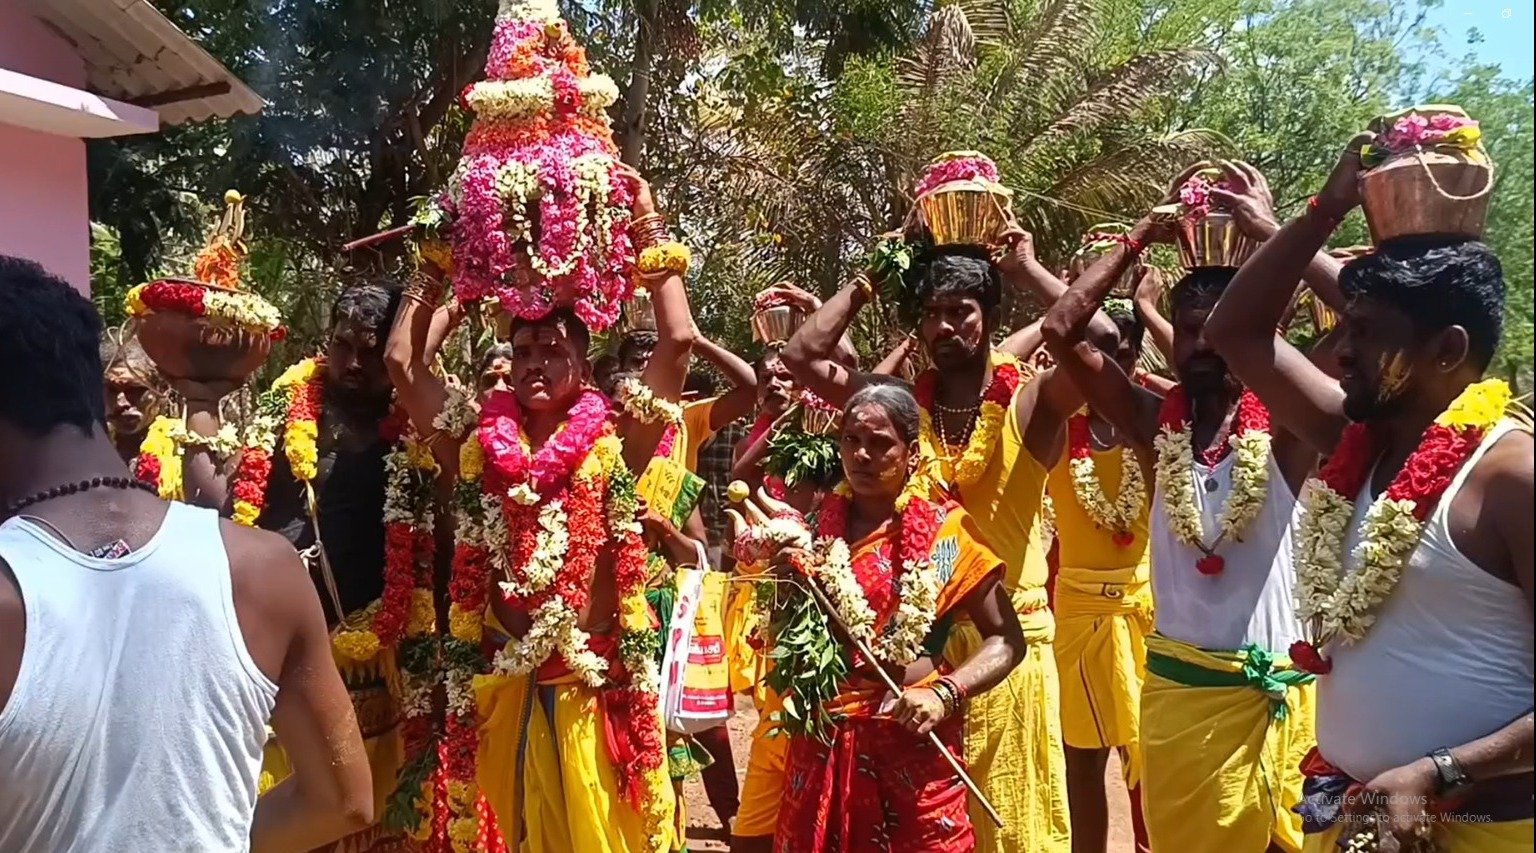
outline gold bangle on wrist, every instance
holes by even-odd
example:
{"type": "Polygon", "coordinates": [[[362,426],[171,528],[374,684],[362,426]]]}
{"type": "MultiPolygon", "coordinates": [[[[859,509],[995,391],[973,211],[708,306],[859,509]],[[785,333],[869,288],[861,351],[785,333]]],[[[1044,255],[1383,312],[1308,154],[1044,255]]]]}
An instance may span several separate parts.
{"type": "Polygon", "coordinates": [[[868,300],[873,300],[874,296],[873,283],[866,271],[860,271],[854,277],[851,282],[856,289],[868,300]]]}
{"type": "Polygon", "coordinates": [[[657,245],[667,241],[668,237],[665,217],[657,213],[650,213],[635,219],[630,226],[631,235],[637,248],[642,249],[657,245]]]}

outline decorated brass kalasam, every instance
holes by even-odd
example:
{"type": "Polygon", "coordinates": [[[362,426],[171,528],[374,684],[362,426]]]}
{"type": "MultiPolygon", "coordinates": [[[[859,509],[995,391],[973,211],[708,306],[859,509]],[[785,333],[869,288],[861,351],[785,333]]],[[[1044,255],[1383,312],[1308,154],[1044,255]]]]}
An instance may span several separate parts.
{"type": "Polygon", "coordinates": [[[806,318],[804,312],[797,307],[786,305],[778,305],[754,311],[751,319],[754,341],[764,344],[782,343],[788,341],[806,318]]]}
{"type": "Polygon", "coordinates": [[[1174,223],[1176,239],[1182,265],[1188,269],[1207,267],[1238,268],[1257,250],[1258,244],[1242,232],[1230,213],[1218,210],[1210,210],[1200,214],[1182,215],[1176,204],[1154,208],[1154,215],[1174,223]]]}
{"type": "Polygon", "coordinates": [[[1455,105],[1422,105],[1374,120],[1370,128],[1378,137],[1360,153],[1366,168],[1359,179],[1362,205],[1374,243],[1378,244],[1405,236],[1434,235],[1481,238],[1493,187],[1493,165],[1482,145],[1479,124],[1455,105]]]}
{"type": "MultiPolygon", "coordinates": [[[[1068,273],[1073,281],[1106,254],[1122,243],[1129,230],[1125,225],[1117,223],[1101,223],[1091,227],[1084,236],[1082,244],[1068,261],[1068,273]]],[[[1135,292],[1135,266],[1131,265],[1122,273],[1110,291],[1112,296],[1129,297],[1135,292]]]]}
{"type": "MultiPolygon", "coordinates": [[[[214,382],[242,382],[264,362],[270,351],[271,335],[236,324],[181,312],[154,311],[139,318],[139,338],[146,354],[166,378],[173,381],[214,382]]],[[[163,281],[211,291],[235,292],[227,289],[188,279],[164,279],[163,281]]]]}
{"type": "Polygon", "coordinates": [[[1011,218],[1012,191],[1000,184],[979,178],[952,182],[941,185],[919,197],[916,203],[919,221],[928,229],[935,246],[956,245],[989,246],[995,244],[1011,218]]]}

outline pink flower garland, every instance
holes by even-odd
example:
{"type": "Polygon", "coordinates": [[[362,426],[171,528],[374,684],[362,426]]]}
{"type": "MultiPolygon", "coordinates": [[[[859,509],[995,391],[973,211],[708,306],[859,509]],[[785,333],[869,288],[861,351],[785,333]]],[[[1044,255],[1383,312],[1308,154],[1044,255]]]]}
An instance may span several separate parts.
{"type": "Polygon", "coordinates": [[[921,196],[942,185],[947,183],[980,179],[996,183],[1000,182],[1000,174],[994,162],[982,155],[943,160],[929,165],[915,190],[915,196],[921,196]]]}
{"type": "Polygon", "coordinates": [[[514,395],[506,391],[493,392],[483,408],[477,436],[486,455],[486,471],[498,488],[508,488],[526,483],[545,498],[568,482],[576,467],[590,450],[608,422],[611,410],[611,403],[597,391],[587,389],[570,409],[566,420],[530,461],[522,442],[521,413],[514,395]]]}

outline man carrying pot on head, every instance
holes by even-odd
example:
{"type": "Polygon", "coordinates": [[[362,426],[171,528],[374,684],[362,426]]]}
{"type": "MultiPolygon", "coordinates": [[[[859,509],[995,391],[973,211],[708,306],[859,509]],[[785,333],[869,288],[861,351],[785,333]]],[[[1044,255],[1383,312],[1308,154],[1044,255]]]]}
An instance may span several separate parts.
{"type": "MultiPolygon", "coordinates": [[[[457,483],[456,533],[448,635],[443,638],[448,696],[449,778],[452,834],[495,833],[528,853],[598,850],[631,853],[676,849],[675,799],[667,774],[654,615],[645,597],[650,575],[641,531],[637,482],[674,419],[695,337],[680,268],[642,270],[657,320],[657,344],[618,414],[591,384],[590,330],[573,305],[511,320],[511,338],[491,367],[497,371],[473,396],[446,384],[432,369],[443,337],[433,333],[445,282],[425,279],[420,299],[407,302],[389,339],[387,362],[401,401],[418,431],[428,435],[436,461],[457,483]]],[[[632,222],[650,222],[666,234],[647,183],[625,165],[615,165],[613,176],[633,185],[632,222]]],[[[540,283],[521,247],[512,260],[529,286],[540,283]]]]}
{"type": "MultiPolygon", "coordinates": [[[[1448,200],[1443,219],[1363,200],[1373,233],[1394,235],[1343,267],[1339,293],[1321,294],[1342,313],[1336,380],[1269,331],[1287,303],[1291,286],[1372,182],[1404,177],[1362,173],[1360,148],[1377,142],[1366,135],[1353,140],[1319,195],[1245,265],[1210,317],[1207,335],[1240,376],[1323,464],[1308,483],[1296,536],[1297,602],[1307,630],[1291,654],[1317,676],[1317,746],[1299,767],[1307,778],[1302,813],[1308,851],[1329,852],[1349,842],[1382,844],[1386,837],[1449,851],[1530,850],[1536,743],[1532,714],[1533,666],[1533,443],[1528,422],[1518,416],[1506,384],[1485,374],[1501,337],[1505,287],[1498,258],[1462,226],[1471,199],[1448,200]]],[[[1238,192],[1233,209],[1251,207],[1252,193],[1238,192]]]]}
{"type": "MultiPolygon", "coordinates": [[[[1089,268],[1048,312],[1044,329],[1047,345],[1087,398],[1094,412],[1112,424],[1127,446],[1154,462],[1149,531],[1156,628],[1147,639],[1146,680],[1141,694],[1140,729],[1143,810],[1152,850],[1299,850],[1301,824],[1287,809],[1299,796],[1300,779],[1293,765],[1312,744],[1312,677],[1293,668],[1285,654],[1301,631],[1294,614],[1291,531],[1298,487],[1314,458],[1293,435],[1270,427],[1269,413],[1253,394],[1244,390],[1209,343],[1205,320],[1243,258],[1218,254],[1238,240],[1190,241],[1186,230],[1178,233],[1189,271],[1172,289],[1173,365],[1180,382],[1164,400],[1133,383],[1120,363],[1087,341],[1088,320],[1148,242],[1165,238],[1170,226],[1148,217],[1131,229],[1130,239],[1089,268]]],[[[1183,198],[1172,228],[1239,228],[1251,240],[1264,240],[1268,197],[1260,176],[1244,164],[1226,164],[1227,176],[1218,184],[1205,166],[1192,167],[1175,181],[1169,198],[1183,198]],[[1239,208],[1230,201],[1239,175],[1255,204],[1239,208]]],[[[1307,279],[1321,289],[1330,286],[1332,267],[1324,256],[1307,279]]]]}

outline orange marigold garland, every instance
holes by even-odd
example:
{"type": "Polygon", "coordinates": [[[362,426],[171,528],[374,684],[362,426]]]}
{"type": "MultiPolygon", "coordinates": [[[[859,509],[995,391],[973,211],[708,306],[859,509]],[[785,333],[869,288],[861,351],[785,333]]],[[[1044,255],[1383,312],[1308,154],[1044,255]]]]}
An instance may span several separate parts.
{"type": "Polygon", "coordinates": [[[282,430],[285,454],[296,479],[306,484],[312,481],[317,472],[318,458],[318,419],[323,399],[324,359],[305,359],[288,368],[257,401],[255,418],[246,443],[241,450],[233,487],[234,521],[245,526],[255,526],[264,510],[278,430],[282,430]]]}

